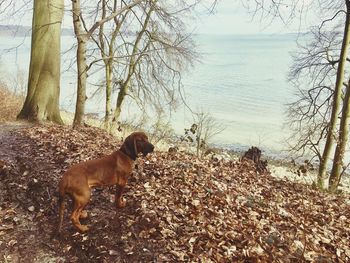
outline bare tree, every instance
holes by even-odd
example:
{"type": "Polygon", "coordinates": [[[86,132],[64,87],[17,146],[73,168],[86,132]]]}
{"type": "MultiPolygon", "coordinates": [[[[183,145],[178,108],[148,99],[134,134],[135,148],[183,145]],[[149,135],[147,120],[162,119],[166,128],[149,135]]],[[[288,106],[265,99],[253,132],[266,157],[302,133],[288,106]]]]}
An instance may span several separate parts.
{"type": "Polygon", "coordinates": [[[119,73],[118,78],[122,80],[118,96],[116,108],[114,116],[114,121],[119,118],[121,109],[120,106],[126,95],[136,101],[140,107],[151,106],[157,111],[165,106],[172,107],[176,104],[178,98],[182,93],[181,73],[196,59],[197,54],[194,50],[194,43],[190,34],[186,34],[186,28],[182,18],[184,10],[188,11],[188,6],[182,5],[174,6],[161,2],[157,2],[145,11],[142,26],[132,46],[124,45],[125,53],[131,55],[126,57],[125,64],[128,65],[126,69],[119,73]]]}
{"type": "MultiPolygon", "coordinates": [[[[108,131],[110,124],[112,109],[112,98],[113,78],[114,74],[113,73],[114,63],[117,58],[114,55],[120,30],[131,9],[130,9],[123,13],[113,19],[113,23],[111,26],[111,31],[105,32],[105,24],[102,24],[99,29],[98,35],[98,39],[93,38],[97,44],[100,50],[102,59],[104,64],[105,80],[105,118],[104,116],[105,127],[108,131]]],[[[118,4],[117,0],[113,0],[113,6],[109,8],[107,0],[102,0],[101,19],[105,19],[107,13],[107,9],[110,8],[115,12],[116,12],[118,4]]]]}
{"type": "MultiPolygon", "coordinates": [[[[340,181],[344,164],[344,158],[346,145],[348,141],[349,130],[350,106],[350,76],[349,80],[345,88],[345,93],[343,101],[343,106],[341,110],[341,114],[339,132],[337,138],[337,144],[334,156],[333,164],[329,180],[329,190],[332,192],[336,191],[340,181]]],[[[345,19],[344,32],[343,43],[341,51],[341,62],[344,62],[342,77],[342,81],[344,81],[345,68],[345,64],[347,61],[347,57],[349,45],[350,37],[350,1],[346,0],[345,2],[346,6],[346,14],[345,19]]],[[[335,100],[334,104],[338,103],[335,100]]],[[[341,65],[340,63],[339,67],[340,69],[341,65]]],[[[343,85],[343,82],[340,84],[343,85]]]]}
{"type": "Polygon", "coordinates": [[[306,63],[299,63],[299,69],[294,71],[294,76],[301,76],[297,74],[298,70],[310,73],[309,76],[313,81],[311,87],[307,89],[300,100],[292,105],[294,117],[298,116],[300,134],[304,133],[299,139],[298,143],[303,147],[307,147],[314,150],[320,161],[319,171],[317,181],[318,188],[324,188],[327,177],[328,161],[336,142],[336,148],[329,180],[329,190],[334,192],[337,188],[343,173],[345,148],[347,143],[349,117],[349,100],[350,94],[349,83],[345,83],[345,79],[350,77],[348,75],[349,62],[348,55],[350,31],[350,1],[344,0],[341,5],[337,2],[336,8],[338,8],[329,19],[323,21],[320,25],[318,32],[319,40],[326,39],[327,41],[318,41],[316,45],[309,45],[307,53],[302,56],[306,63]],[[326,24],[337,24],[332,28],[326,27],[326,24]],[[343,28],[343,33],[338,29],[343,28]],[[319,149],[322,145],[323,151],[319,149]],[[337,123],[340,118],[340,125],[337,123]]]}
{"type": "MultiPolygon", "coordinates": [[[[329,129],[320,165],[318,177],[318,185],[320,188],[324,188],[324,180],[326,179],[327,161],[328,161],[332,146],[334,143],[335,131],[337,123],[339,112],[341,105],[341,98],[345,72],[345,68],[347,60],[349,46],[350,36],[350,2],[347,0],[345,1],[346,7],[346,12],[344,24],[344,31],[342,39],[342,42],[339,59],[339,64],[337,70],[336,84],[335,84],[331,117],[329,125],[329,129]]],[[[347,117],[348,92],[349,87],[347,87],[346,92],[345,99],[343,103],[343,113],[341,119],[340,131],[339,139],[342,141],[338,141],[334,159],[331,178],[336,178],[337,182],[340,174],[340,166],[343,161],[346,141],[344,137],[344,133],[347,133],[345,125],[347,124],[347,117]]],[[[333,181],[329,181],[331,182],[331,189],[335,186],[333,181]]]]}
{"type": "MultiPolygon", "coordinates": [[[[99,33],[92,36],[101,54],[101,59],[95,59],[92,63],[96,66],[103,66],[105,72],[106,98],[105,120],[109,119],[111,90],[111,85],[117,95],[112,124],[118,123],[125,99],[132,99],[144,112],[152,107],[152,112],[164,111],[165,108],[173,108],[182,91],[181,72],[188,67],[197,56],[194,50],[194,43],[190,34],[186,34],[186,28],[182,18],[193,8],[182,1],[176,1],[172,4],[155,1],[147,1],[133,9],[121,14],[108,24],[100,28],[99,33]],[[98,62],[103,61],[103,65],[98,62]]],[[[102,0],[101,17],[105,16],[104,8],[111,9],[115,8],[116,0],[113,6],[104,5],[102,0]]]]}
{"type": "Polygon", "coordinates": [[[87,50],[86,46],[92,35],[100,26],[109,21],[115,18],[115,17],[141,3],[143,0],[136,0],[111,13],[100,20],[97,21],[88,29],[82,15],[81,6],[80,0],[73,0],[72,3],[73,21],[75,34],[77,38],[77,70],[78,74],[77,89],[77,98],[75,115],[74,120],[74,125],[78,126],[82,124],[85,110],[86,92],[86,85],[88,65],[87,62],[87,50]]]}
{"type": "MultiPolygon", "coordinates": [[[[338,26],[337,24],[333,30],[324,32],[317,27],[312,30],[310,35],[306,37],[308,40],[306,44],[300,45],[298,51],[294,56],[294,62],[289,74],[289,80],[298,90],[297,95],[298,99],[289,105],[288,112],[288,117],[289,121],[288,126],[292,128],[293,133],[289,141],[291,142],[290,147],[293,153],[299,152],[302,156],[306,152],[311,152],[320,162],[321,166],[325,165],[324,158],[322,151],[327,137],[330,133],[330,119],[336,111],[332,105],[335,94],[334,87],[336,83],[340,84],[340,91],[342,84],[337,77],[340,61],[339,56],[342,39],[342,34],[337,30],[338,26]]],[[[320,188],[324,188],[324,178],[319,176],[318,183],[320,188]]],[[[334,115],[336,120],[338,115],[334,115]]],[[[336,127],[334,125],[334,133],[336,127]]]]}
{"type": "MultiPolygon", "coordinates": [[[[303,49],[304,53],[300,52],[300,56],[295,61],[291,76],[299,81],[303,78],[301,72],[306,72],[310,74],[307,78],[311,79],[311,82],[302,84],[308,88],[301,88],[300,83],[295,83],[299,90],[299,98],[295,103],[291,104],[289,110],[290,124],[294,129],[293,136],[297,135],[298,139],[291,149],[297,151],[311,150],[320,161],[317,185],[323,189],[327,174],[327,165],[335,140],[337,143],[329,185],[330,190],[334,191],[339,183],[348,131],[348,101],[350,96],[349,85],[344,84],[349,42],[349,10],[350,2],[346,0],[328,0],[316,1],[292,0],[288,1],[259,1],[247,2],[247,6],[251,11],[253,15],[260,15],[262,19],[279,17],[284,22],[293,20],[296,14],[301,14],[310,10],[319,10],[319,14],[329,18],[321,21],[316,39],[326,39],[327,41],[312,42],[308,47],[303,49]],[[336,34],[330,31],[325,34],[329,28],[324,27],[332,22],[341,20],[344,28],[340,43],[336,43],[333,38],[336,34]],[[337,131],[339,112],[342,111],[339,130],[337,131]],[[342,107],[343,88],[345,88],[344,102],[342,107]],[[285,9],[289,15],[284,19],[285,9]],[[345,13],[345,18],[338,18],[345,13]],[[317,8],[312,8],[315,2],[317,8]]],[[[338,24],[335,28],[342,28],[338,24]]]]}
{"type": "Polygon", "coordinates": [[[144,53],[148,48],[150,42],[143,47],[143,50],[139,48],[142,43],[143,36],[146,32],[152,13],[154,8],[152,4],[147,12],[146,10],[145,18],[142,24],[142,29],[138,32],[134,42],[132,45],[132,48],[130,56],[128,56],[128,61],[126,69],[126,76],[119,83],[120,86],[115,110],[114,113],[114,121],[118,120],[120,116],[122,104],[126,95],[129,91],[131,81],[136,71],[136,68],[141,58],[144,53]]]}

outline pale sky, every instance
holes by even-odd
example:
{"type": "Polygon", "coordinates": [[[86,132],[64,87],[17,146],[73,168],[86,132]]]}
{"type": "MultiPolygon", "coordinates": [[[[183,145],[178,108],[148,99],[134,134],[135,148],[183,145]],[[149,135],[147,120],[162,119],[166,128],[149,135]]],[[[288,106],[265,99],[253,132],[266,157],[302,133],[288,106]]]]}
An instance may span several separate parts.
{"type": "MultiPolygon", "coordinates": [[[[315,20],[315,16],[310,10],[303,18],[303,24],[301,25],[299,19],[294,19],[292,23],[285,25],[278,17],[272,21],[266,20],[261,21],[259,16],[253,17],[246,8],[244,8],[241,1],[225,0],[220,0],[215,10],[214,14],[201,15],[200,20],[195,30],[199,33],[218,34],[254,34],[265,33],[272,34],[296,32],[307,30],[309,24],[312,24],[313,20],[315,20]]],[[[290,10],[286,9],[286,17],[290,10]]]]}
{"type": "MultiPolygon", "coordinates": [[[[277,18],[270,23],[266,18],[262,22],[259,17],[253,17],[249,14],[247,9],[243,7],[242,1],[238,0],[219,0],[214,13],[210,15],[208,11],[202,11],[206,8],[203,7],[198,17],[198,21],[189,21],[189,30],[197,33],[218,34],[255,34],[264,33],[273,34],[294,32],[303,31],[307,28],[304,24],[301,29],[298,19],[294,19],[293,23],[287,26],[281,22],[281,20],[277,18]]],[[[21,17],[21,20],[15,19],[11,21],[0,21],[0,24],[5,24],[6,22],[12,24],[21,23],[19,24],[31,25],[32,7],[30,3],[27,7],[28,11],[25,15],[21,17]]],[[[65,5],[67,10],[64,17],[63,26],[72,28],[71,16],[69,13],[70,1],[65,0],[65,5]]],[[[303,17],[303,21],[308,20],[313,16],[310,11],[307,18],[303,17]]],[[[213,3],[213,0],[203,0],[209,3],[213,3]]],[[[311,0],[303,0],[304,3],[311,0]]],[[[290,12],[286,9],[286,14],[290,12]]],[[[207,5],[209,8],[210,4],[207,5]]]]}

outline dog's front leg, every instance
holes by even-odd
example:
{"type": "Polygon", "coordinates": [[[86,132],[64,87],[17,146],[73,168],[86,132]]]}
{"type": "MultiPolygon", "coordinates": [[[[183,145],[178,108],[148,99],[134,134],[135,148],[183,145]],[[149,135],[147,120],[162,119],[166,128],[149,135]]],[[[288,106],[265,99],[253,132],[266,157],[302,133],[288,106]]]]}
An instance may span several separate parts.
{"type": "Polygon", "coordinates": [[[126,185],[116,185],[116,192],[115,196],[116,206],[117,208],[121,208],[125,207],[126,203],[122,196],[125,186],[126,185]]]}

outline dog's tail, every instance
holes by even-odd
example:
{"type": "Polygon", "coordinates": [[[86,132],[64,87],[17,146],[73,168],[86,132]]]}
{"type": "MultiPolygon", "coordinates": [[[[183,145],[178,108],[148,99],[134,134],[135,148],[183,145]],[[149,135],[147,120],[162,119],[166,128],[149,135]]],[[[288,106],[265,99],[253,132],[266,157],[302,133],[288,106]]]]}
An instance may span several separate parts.
{"type": "Polygon", "coordinates": [[[59,211],[58,225],[57,232],[58,234],[61,233],[61,232],[63,221],[65,206],[66,185],[66,180],[61,180],[59,184],[59,197],[58,201],[59,211]]]}

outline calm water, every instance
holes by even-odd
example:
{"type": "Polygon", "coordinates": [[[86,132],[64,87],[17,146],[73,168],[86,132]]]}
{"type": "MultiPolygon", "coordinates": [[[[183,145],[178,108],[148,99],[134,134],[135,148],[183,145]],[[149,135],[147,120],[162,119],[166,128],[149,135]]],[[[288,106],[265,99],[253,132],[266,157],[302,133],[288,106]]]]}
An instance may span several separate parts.
{"type": "MultiPolygon", "coordinates": [[[[195,111],[201,109],[209,111],[214,118],[226,127],[222,133],[214,138],[215,143],[231,147],[257,145],[268,151],[282,150],[284,138],[288,135],[288,131],[282,129],[285,117],[285,104],[291,101],[293,92],[291,85],[286,80],[286,75],[291,61],[290,52],[296,48],[296,35],[240,35],[220,36],[200,35],[196,37],[199,50],[202,54],[202,62],[195,65],[195,68],[184,76],[184,86],[188,105],[195,111]]],[[[0,62],[1,75],[6,78],[14,77],[18,69],[27,72],[30,52],[30,40],[21,37],[13,38],[2,37],[0,44],[1,55],[0,62]],[[22,44],[17,49],[9,50],[6,49],[22,44]]],[[[64,59],[61,98],[61,105],[64,109],[73,111],[74,107],[75,80],[74,65],[70,71],[66,71],[70,63],[68,59],[74,52],[63,54],[64,59]]],[[[184,128],[190,126],[192,118],[191,114],[184,106],[180,106],[177,112],[172,115],[171,120],[173,127],[178,133],[182,133],[184,128]]],[[[87,111],[103,112],[103,108],[95,100],[88,102],[87,111]]],[[[63,50],[67,50],[75,41],[72,37],[63,36],[63,50]]],[[[126,113],[124,119],[130,118],[126,113]]],[[[103,98],[99,98],[102,103],[103,98]]]]}
{"type": "Polygon", "coordinates": [[[290,101],[293,93],[291,86],[286,82],[286,75],[291,61],[290,52],[295,49],[296,35],[256,36],[226,36],[216,37],[202,36],[198,38],[201,50],[204,54],[203,63],[197,66],[192,74],[186,77],[185,81],[190,95],[190,101],[201,105],[210,110],[215,118],[226,125],[225,131],[217,137],[217,141],[224,144],[256,145],[273,150],[281,149],[281,144],[286,134],[282,129],[284,120],[285,104],[290,101]]]}

